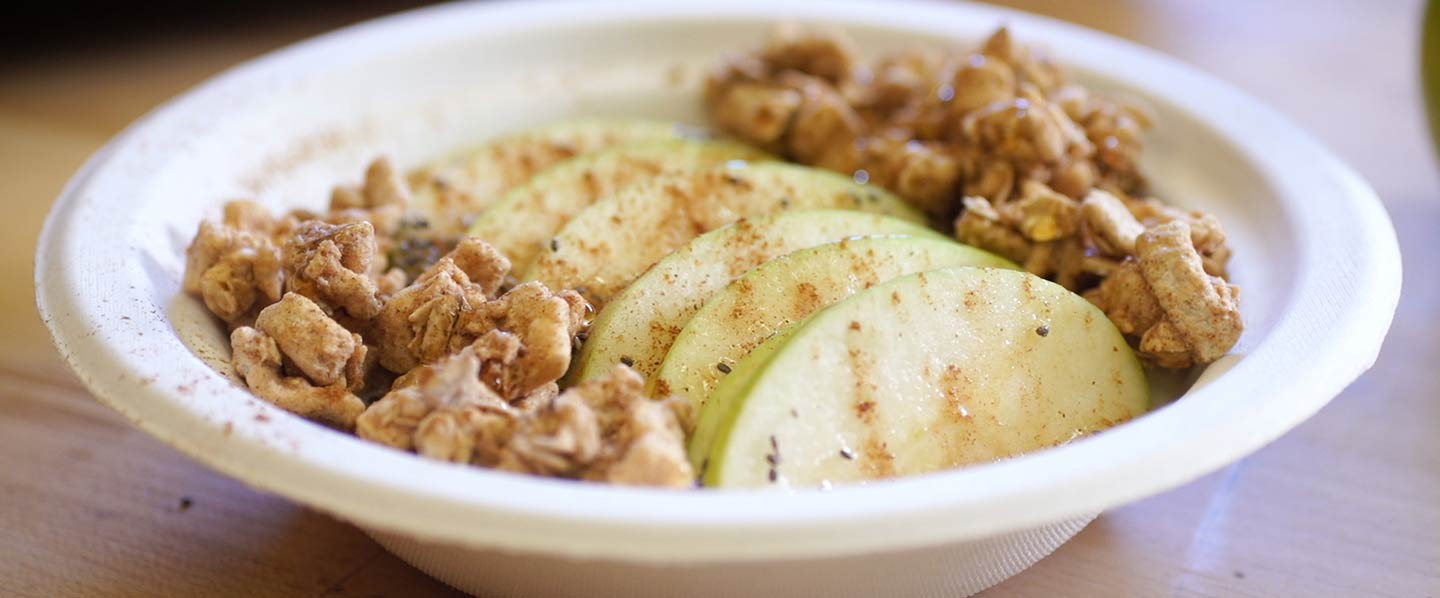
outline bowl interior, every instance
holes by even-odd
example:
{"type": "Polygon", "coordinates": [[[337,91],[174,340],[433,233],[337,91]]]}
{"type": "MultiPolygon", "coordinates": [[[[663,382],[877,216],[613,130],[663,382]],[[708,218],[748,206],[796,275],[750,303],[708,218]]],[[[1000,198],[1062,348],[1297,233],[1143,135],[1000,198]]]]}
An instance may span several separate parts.
{"type": "Polygon", "coordinates": [[[331,34],[239,68],[156,111],[102,151],[72,183],[48,224],[38,268],[42,309],[68,359],[95,393],[153,433],[234,476],[372,526],[456,542],[576,554],[665,560],[859,551],[946,541],[1026,528],[1097,510],[1192,479],[1271,440],[1319,407],[1372,361],[1398,293],[1398,262],[1386,267],[1394,236],[1368,189],[1318,146],[1255,102],[1166,58],[1085,30],[1011,11],[968,5],[755,3],[702,7],[642,2],[619,5],[461,5],[423,10],[331,34]],[[252,197],[277,209],[323,206],[332,184],[357,181],[367,161],[383,153],[410,167],[498,134],[574,116],[636,116],[702,122],[697,93],[706,69],[726,53],[760,42],[774,24],[793,19],[845,27],[869,55],[917,45],[973,45],[1003,22],[1023,41],[1042,44],[1096,90],[1138,96],[1158,112],[1144,165],[1160,198],[1216,213],[1230,234],[1247,330],[1233,353],[1198,377],[1160,377],[1154,385],[1160,402],[1187,397],[1099,436],[1001,463],[823,493],[706,492],[681,494],[531,479],[434,462],[392,451],[283,413],[230,383],[226,335],[199,302],[179,292],[185,248],[202,218],[215,216],[223,200],[252,197]],[[1298,360],[1296,347],[1329,345],[1348,336],[1349,350],[1298,360]],[[1330,206],[1350,228],[1328,227],[1301,207],[1330,206]],[[1302,377],[1328,367],[1302,384],[1281,385],[1273,376],[1302,377]],[[615,533],[633,540],[617,550],[615,533]]]}
{"type": "MultiPolygon", "coordinates": [[[[155,176],[153,198],[143,206],[142,252],[151,269],[146,281],[160,304],[166,306],[179,337],[200,357],[220,372],[229,372],[227,338],[198,301],[179,292],[185,249],[201,217],[215,217],[221,201],[237,198],[257,199],[276,209],[324,207],[333,184],[355,182],[369,159],[385,153],[405,166],[416,166],[504,133],[575,117],[626,116],[704,123],[699,97],[705,72],[727,53],[761,44],[767,31],[749,19],[734,19],[678,30],[670,23],[655,22],[618,38],[607,30],[584,26],[550,33],[568,40],[537,53],[496,54],[493,45],[523,45],[528,32],[514,32],[515,38],[464,39],[391,53],[382,60],[338,64],[329,72],[282,84],[256,103],[237,105],[213,130],[189,139],[192,151],[172,161],[155,176]],[[687,40],[664,54],[649,52],[641,41],[673,38],[687,40]]],[[[1288,298],[1298,258],[1293,236],[1274,198],[1277,192],[1240,152],[1195,114],[1089,64],[1070,64],[1081,83],[1103,92],[1138,98],[1156,110],[1159,124],[1148,138],[1144,164],[1157,196],[1178,205],[1214,212],[1225,225],[1235,251],[1232,280],[1246,289],[1242,309],[1248,329],[1235,351],[1239,354],[1268,332],[1288,298]]],[[[996,20],[975,30],[935,36],[873,25],[843,24],[869,56],[914,46],[973,47],[1003,21],[996,20]]],[[[1152,372],[1154,403],[1167,404],[1186,392],[1198,372],[1152,372]]],[[[1022,41],[1040,44],[1065,61],[1066,49],[1020,27],[1015,30],[1022,41]]]]}

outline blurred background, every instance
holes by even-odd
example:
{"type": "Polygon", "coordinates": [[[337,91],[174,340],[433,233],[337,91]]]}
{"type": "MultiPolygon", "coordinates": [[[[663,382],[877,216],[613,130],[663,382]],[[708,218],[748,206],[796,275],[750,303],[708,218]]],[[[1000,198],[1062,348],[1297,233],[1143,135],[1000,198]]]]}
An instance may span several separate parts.
{"type": "MultiPolygon", "coordinates": [[[[1250,2],[1013,0],[1000,3],[1074,22],[1150,46],[1224,79],[1287,114],[1361,172],[1385,201],[1400,234],[1407,275],[1397,322],[1376,367],[1314,419],[1257,455],[1187,486],[1107,514],[1041,564],[985,594],[989,596],[1440,596],[1440,410],[1440,308],[1436,264],[1440,256],[1440,186],[1421,102],[1419,62],[1422,3],[1418,0],[1255,0],[1250,2]]],[[[331,29],[420,4],[399,0],[99,3],[10,2],[0,28],[0,345],[0,596],[456,596],[387,554],[359,531],[342,523],[216,475],[133,428],[89,397],[60,362],[34,309],[33,250],[44,214],[71,174],[111,136],[166,99],[241,61],[331,29]]]]}

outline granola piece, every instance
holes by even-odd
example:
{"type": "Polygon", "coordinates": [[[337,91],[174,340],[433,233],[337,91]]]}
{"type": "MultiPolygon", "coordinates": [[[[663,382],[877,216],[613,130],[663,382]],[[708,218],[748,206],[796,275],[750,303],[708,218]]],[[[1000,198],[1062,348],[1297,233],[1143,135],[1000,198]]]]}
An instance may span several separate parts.
{"type": "Polygon", "coordinates": [[[1122,201],[1106,191],[1096,189],[1087,194],[1081,205],[1081,210],[1087,230],[1091,233],[1098,248],[1108,254],[1116,256],[1134,255],[1136,240],[1145,229],[1122,201]]]}
{"type": "Polygon", "coordinates": [[[331,210],[336,211],[341,211],[355,209],[364,209],[366,201],[361,189],[353,186],[337,185],[332,190],[329,203],[331,210]]]}
{"type": "Polygon", "coordinates": [[[485,414],[479,410],[463,409],[446,409],[431,412],[418,423],[414,435],[414,443],[417,454],[434,459],[464,464],[469,463],[474,456],[476,433],[474,427],[484,425],[485,414]]]}
{"type": "Polygon", "coordinates": [[[995,102],[965,114],[955,122],[949,138],[960,147],[966,168],[965,194],[983,196],[997,204],[1007,202],[1026,180],[1066,186],[1063,194],[1073,198],[1087,192],[1093,181],[1093,167],[1087,164],[1095,149],[1083,132],[1060,107],[1049,101],[1033,85],[1022,83],[1013,99],[995,102]]]}
{"type": "Polygon", "coordinates": [[[695,474],[685,455],[685,435],[673,410],[664,404],[653,401],[635,401],[627,411],[627,420],[618,434],[617,446],[624,446],[623,451],[598,475],[591,478],[624,485],[639,485],[682,488],[694,485],[695,474]]]}
{"type": "Polygon", "coordinates": [[[863,139],[858,146],[863,150],[853,169],[861,166],[869,176],[869,183],[893,190],[923,209],[935,215],[948,215],[952,213],[962,174],[961,164],[938,144],[915,141],[903,135],[885,135],[863,139]]]}
{"type": "Polygon", "coordinates": [[[1068,288],[1075,288],[1089,263],[1080,258],[1086,254],[1084,246],[1074,239],[1080,226],[1079,205],[1073,200],[1054,191],[1042,183],[1031,180],[1021,184],[1021,198],[998,206],[981,197],[967,197],[963,200],[964,210],[956,223],[956,236],[961,241],[998,254],[1020,263],[1028,271],[1042,277],[1053,277],[1068,288]]]}
{"type": "Polygon", "coordinates": [[[396,376],[392,381],[388,391],[393,392],[408,387],[417,385],[419,382],[419,375],[427,368],[437,364],[433,364],[417,367],[410,370],[403,374],[396,376]]]}
{"type": "Polygon", "coordinates": [[[386,205],[371,209],[355,208],[335,209],[321,213],[298,210],[291,212],[276,229],[278,242],[282,244],[293,238],[302,225],[312,221],[317,221],[332,225],[353,225],[363,223],[369,224],[373,229],[376,248],[375,254],[383,258],[372,260],[371,276],[380,276],[387,268],[385,257],[401,242],[411,238],[406,231],[407,222],[404,208],[396,205],[386,205]]]}
{"type": "Polygon", "coordinates": [[[1073,235],[1079,228],[1080,207],[1077,202],[1056,192],[1044,184],[1036,181],[1025,181],[1022,185],[1020,199],[1001,208],[1009,216],[1005,219],[1014,223],[1017,230],[1027,238],[1036,242],[1049,242],[1073,235]]]}
{"type": "Polygon", "coordinates": [[[863,123],[859,116],[837,90],[820,79],[787,72],[780,81],[801,93],[802,101],[791,121],[786,140],[786,154],[802,162],[822,165],[842,172],[849,167],[853,172],[853,166],[848,163],[830,165],[823,163],[828,159],[834,162],[832,155],[836,150],[846,152],[856,144],[862,131],[863,123]]]}
{"type": "Polygon", "coordinates": [[[365,204],[360,207],[375,208],[383,206],[397,206],[404,207],[410,205],[410,192],[405,180],[387,157],[382,156],[376,159],[367,167],[363,189],[365,204]]]}
{"type": "Polygon", "coordinates": [[[1145,332],[1141,338],[1138,347],[1139,352],[1152,363],[1161,368],[1180,369],[1188,368],[1198,362],[1193,359],[1192,351],[1188,341],[1183,337],[1178,328],[1168,320],[1161,320],[1145,332]]]}
{"type": "Polygon", "coordinates": [[[685,448],[685,433],[673,405],[679,400],[675,398],[656,400],[640,398],[629,404],[607,447],[607,453],[600,467],[593,468],[586,478],[624,485],[639,485],[678,488],[691,487],[695,481],[695,473],[686,456],[685,448]]]}
{"type": "Polygon", "coordinates": [[[408,207],[410,200],[410,192],[407,184],[388,157],[381,156],[373,160],[367,167],[363,183],[358,186],[336,186],[332,191],[330,206],[331,211],[355,209],[369,210],[386,206],[408,207]]]}
{"type": "Polygon", "coordinates": [[[1137,252],[1141,271],[1175,331],[1188,344],[1190,357],[1197,363],[1209,363],[1224,355],[1238,340],[1243,328],[1238,306],[1238,288],[1217,277],[1210,276],[1204,270],[1201,259],[1192,242],[1189,226],[1182,222],[1176,221],[1148,229],[1137,241],[1137,252]]]}
{"type": "Polygon", "coordinates": [[[1206,272],[1215,276],[1226,277],[1228,262],[1232,251],[1227,242],[1228,237],[1217,218],[1210,214],[1195,210],[1187,210],[1167,205],[1155,199],[1134,199],[1127,202],[1127,206],[1135,217],[1148,227],[1175,221],[1185,222],[1190,228],[1192,242],[1201,256],[1206,272]]]}
{"type": "Polygon", "coordinates": [[[518,340],[519,349],[499,360],[488,362],[484,374],[487,380],[494,380],[494,388],[508,400],[515,400],[563,376],[569,366],[575,335],[579,333],[582,320],[576,319],[577,306],[585,305],[579,294],[569,290],[553,293],[540,282],[528,282],[517,286],[497,299],[475,306],[474,310],[466,314],[462,330],[472,338],[482,339],[496,332],[504,332],[518,340]]]}
{"type": "MultiPolygon", "coordinates": [[[[432,408],[418,392],[398,392],[405,389],[414,388],[414,383],[391,392],[365,409],[356,419],[356,433],[362,438],[403,450],[411,450],[414,446],[414,433],[421,420],[431,413],[432,408]]],[[[426,368],[415,368],[417,374],[426,368]]]]}
{"type": "Polygon", "coordinates": [[[962,142],[976,144],[993,156],[1023,166],[1056,165],[1067,159],[1088,156],[1094,149],[1077,125],[1059,108],[1034,91],[1022,85],[1020,95],[1009,101],[997,102],[969,113],[961,120],[959,129],[956,133],[962,142]]]}
{"type": "Polygon", "coordinates": [[[710,114],[717,127],[749,142],[773,151],[783,151],[783,138],[803,101],[803,95],[796,90],[765,83],[742,83],[727,86],[716,92],[709,104],[710,114]]]}
{"type": "MultiPolygon", "coordinates": [[[[481,360],[482,364],[488,364],[498,367],[507,367],[513,364],[525,348],[519,336],[506,330],[492,329],[475,339],[471,346],[481,360]]],[[[494,370],[488,376],[482,374],[482,378],[493,383],[492,387],[500,387],[500,379],[494,376],[494,370]]],[[[482,368],[482,372],[487,368],[482,368]]]]}
{"type": "Polygon", "coordinates": [[[971,112],[985,108],[993,104],[1010,102],[1015,99],[1016,89],[1016,79],[1013,69],[1003,61],[990,58],[981,52],[970,56],[963,66],[956,70],[950,82],[953,97],[950,102],[949,111],[953,114],[961,117],[971,112]]]}
{"type": "Polygon", "coordinates": [[[337,185],[332,189],[328,213],[313,213],[298,211],[292,213],[290,228],[297,229],[301,223],[310,220],[318,220],[335,226],[368,222],[373,227],[376,247],[375,253],[384,258],[372,260],[370,274],[378,283],[392,269],[388,263],[398,247],[408,247],[437,234],[428,228],[428,221],[406,214],[411,195],[408,184],[387,157],[381,156],[372,161],[367,168],[362,183],[358,185],[337,185]]]}
{"type": "Polygon", "coordinates": [[[961,177],[960,165],[955,159],[933,145],[912,142],[906,144],[906,151],[899,154],[900,162],[893,177],[890,187],[928,212],[935,215],[952,213],[961,177]]]}
{"type": "Polygon", "coordinates": [[[694,483],[694,472],[685,456],[683,431],[669,400],[657,401],[644,396],[642,378],[629,368],[620,364],[604,377],[585,382],[562,393],[551,404],[521,423],[499,467],[515,471],[607,481],[614,483],[686,488],[694,483]]]}
{"type": "Polygon", "coordinates": [[[242,230],[258,232],[269,232],[274,230],[276,222],[268,208],[257,202],[250,200],[235,200],[226,203],[222,209],[222,221],[225,225],[242,230]]]}
{"type": "Polygon", "coordinates": [[[1084,294],[1086,298],[1099,307],[1123,334],[1132,337],[1139,337],[1164,318],[1164,312],[1156,300],[1140,270],[1138,260],[1130,258],[1113,271],[1100,285],[1084,294]]]}
{"type": "Polygon", "coordinates": [[[479,286],[482,293],[488,297],[493,297],[500,289],[511,269],[511,262],[505,255],[491,245],[478,238],[470,237],[461,241],[449,255],[459,269],[465,273],[471,282],[479,286]]]}
{"type": "Polygon", "coordinates": [[[1020,264],[1025,271],[1040,277],[1051,278],[1055,273],[1054,263],[1057,259],[1059,252],[1058,244],[1054,242],[1041,242],[1033,245],[1031,251],[1020,264]]]}
{"type": "Polygon", "coordinates": [[[499,467],[521,422],[551,403],[558,393],[558,388],[552,381],[514,403],[507,402],[485,383],[482,371],[488,357],[482,343],[477,343],[430,365],[416,368],[396,382],[390,393],[369,407],[357,420],[357,432],[362,437],[404,450],[412,450],[431,458],[491,467],[499,467]]]}
{"type": "Polygon", "coordinates": [[[980,52],[985,55],[1005,62],[1014,69],[1018,81],[1033,85],[1047,94],[1062,86],[1069,79],[1065,71],[1043,54],[1032,48],[1014,41],[1007,27],[1001,27],[982,44],[980,52]]]}
{"type": "MultiPolygon", "coordinates": [[[[505,371],[516,366],[516,362],[522,350],[527,350],[518,335],[502,330],[491,330],[474,341],[470,346],[481,361],[481,379],[492,388],[501,388],[505,383],[506,378],[505,371]]],[[[532,412],[544,405],[559,394],[558,380],[550,380],[515,398],[507,398],[509,404],[522,412],[532,412]]]]}
{"type": "MultiPolygon", "coordinates": [[[[261,330],[242,326],[231,333],[232,359],[235,371],[255,394],[297,415],[330,423],[348,430],[354,427],[356,419],[365,409],[363,401],[351,391],[352,382],[344,377],[329,385],[316,384],[302,376],[286,376],[283,370],[285,357],[274,339],[261,330]]],[[[363,363],[365,347],[361,343],[350,358],[356,363],[363,363]]],[[[347,372],[358,368],[346,367],[347,372]]]]}
{"type": "Polygon", "coordinates": [[[598,411],[606,444],[598,461],[585,476],[589,479],[599,479],[615,483],[675,487],[692,486],[695,476],[685,453],[685,435],[672,405],[678,398],[656,400],[646,397],[643,392],[643,380],[635,371],[625,365],[618,365],[605,376],[590,383],[582,384],[572,390],[598,411]]]}
{"type": "Polygon", "coordinates": [[[1094,163],[1087,159],[1076,159],[1055,167],[1048,183],[1054,190],[1076,200],[1082,200],[1095,186],[1098,176],[1094,163]]]}
{"type": "Polygon", "coordinates": [[[928,95],[934,81],[938,80],[944,57],[937,52],[921,49],[912,49],[884,56],[877,62],[870,75],[871,81],[868,86],[858,88],[859,95],[854,103],[863,104],[867,108],[887,114],[908,105],[918,104],[928,95]]]}
{"type": "Polygon", "coordinates": [[[919,141],[942,143],[950,153],[954,153],[965,149],[949,142],[948,133],[955,128],[954,119],[945,108],[946,103],[944,99],[950,92],[948,86],[941,85],[937,88],[913,98],[898,108],[887,112],[871,109],[862,112],[870,131],[879,131],[891,135],[907,135],[919,141]]]}
{"type": "Polygon", "coordinates": [[[1139,351],[1142,357],[1162,367],[1182,368],[1214,361],[1225,354],[1238,340],[1244,328],[1238,306],[1238,287],[1205,272],[1198,252],[1193,245],[1188,225],[1181,221],[1173,221],[1150,228],[1137,237],[1136,257],[1126,261],[1086,297],[1102,309],[1122,333],[1139,340],[1139,351]]]}
{"type": "MultiPolygon", "coordinates": [[[[291,364],[301,371],[310,381],[319,386],[328,386],[346,378],[350,362],[363,362],[364,350],[361,336],[350,332],[330,317],[314,302],[297,293],[286,293],[280,301],[262,310],[253,325],[272,339],[291,364]],[[359,351],[361,359],[353,359],[359,351]]],[[[362,375],[357,381],[363,381],[362,375]]]]}
{"type": "Polygon", "coordinates": [[[414,443],[417,453],[428,457],[462,463],[475,461],[494,462],[516,424],[517,413],[479,378],[481,361],[472,349],[467,349],[433,367],[422,368],[430,374],[422,374],[417,385],[400,393],[420,394],[433,410],[417,423],[414,434],[414,443]]]}
{"type": "Polygon", "coordinates": [[[853,43],[840,32],[809,32],[794,26],[778,28],[765,48],[755,53],[733,57],[707,81],[706,104],[719,128],[757,145],[813,163],[824,156],[827,140],[845,144],[854,140],[860,127],[859,117],[836,87],[850,80],[856,70],[853,43]]]}
{"type": "Polygon", "coordinates": [[[1011,199],[1017,178],[1016,169],[1009,161],[993,159],[976,159],[971,157],[971,167],[967,169],[971,173],[962,186],[966,195],[983,198],[996,204],[1001,204],[1011,199]]]}
{"type": "Polygon", "coordinates": [[[1050,263],[1051,279],[1065,288],[1075,291],[1091,288],[1115,271],[1120,265],[1120,260],[1100,253],[1079,234],[1054,242],[1057,246],[1050,263]]]}
{"type": "MultiPolygon", "coordinates": [[[[400,205],[385,205],[370,209],[353,209],[333,210],[314,219],[333,225],[341,225],[367,223],[373,228],[377,246],[376,255],[385,256],[399,241],[396,237],[402,234],[406,226],[405,211],[400,205]]],[[[385,261],[381,259],[373,261],[372,275],[381,271],[385,268],[385,261]]]]}
{"type": "Polygon", "coordinates": [[[841,30],[809,30],[793,24],[779,26],[774,32],[759,56],[773,74],[785,71],[796,71],[822,79],[832,84],[837,85],[849,80],[855,70],[857,51],[853,41],[841,30]]]}
{"type": "Polygon", "coordinates": [[[330,311],[343,310],[356,319],[367,320],[379,314],[381,309],[376,282],[372,275],[376,265],[377,246],[374,227],[367,221],[338,225],[312,220],[301,223],[286,243],[283,251],[287,290],[304,295],[330,311]]]}
{"type": "Polygon", "coordinates": [[[482,289],[473,283],[448,255],[434,265],[409,286],[396,293],[384,305],[377,319],[380,365],[393,372],[404,373],[420,365],[432,362],[461,348],[471,340],[460,335],[461,316],[488,299],[482,289]]]}
{"type": "Polygon", "coordinates": [[[470,462],[476,451],[502,442],[517,413],[479,379],[481,360],[471,347],[430,365],[417,368],[395,384],[392,391],[366,409],[357,421],[357,433],[362,437],[404,450],[414,449],[422,455],[464,463],[470,462]]]}
{"type": "Polygon", "coordinates": [[[186,292],[200,297],[210,311],[230,324],[242,323],[264,306],[279,300],[284,281],[280,253],[265,230],[248,230],[243,225],[262,225],[269,222],[256,217],[252,206],[233,202],[227,205],[227,223],[201,222],[196,236],[187,250],[187,264],[182,287],[186,292]]]}
{"type": "Polygon", "coordinates": [[[1074,123],[1079,126],[1095,149],[1092,159],[1098,181],[1125,191],[1133,191],[1143,187],[1143,177],[1139,174],[1138,160],[1143,148],[1143,135],[1153,124],[1153,117],[1148,108],[1134,102],[1117,100],[1093,94],[1076,85],[1068,85],[1054,92],[1052,99],[1074,123]]]}
{"type": "Polygon", "coordinates": [[[472,239],[465,242],[449,255],[442,258],[408,286],[395,293],[385,304],[377,320],[381,365],[390,371],[404,373],[419,365],[432,362],[469,344],[475,337],[462,332],[462,316],[489,300],[490,295],[508,273],[509,263],[486,243],[472,239]],[[464,262],[471,271],[484,278],[484,284],[477,284],[456,261],[464,262]]]}
{"type": "Polygon", "coordinates": [[[428,415],[418,423],[414,435],[414,443],[417,454],[431,458],[459,463],[470,463],[490,467],[498,465],[498,459],[509,443],[517,422],[516,417],[509,408],[498,408],[504,403],[482,403],[436,410],[428,415]]]}
{"type": "Polygon", "coordinates": [[[552,402],[560,393],[558,382],[549,382],[526,395],[508,403],[522,414],[531,415],[552,402]]]}
{"type": "Polygon", "coordinates": [[[375,279],[377,295],[382,302],[387,301],[400,291],[409,285],[409,278],[406,272],[400,268],[391,268],[382,275],[375,279]]]}
{"type": "Polygon", "coordinates": [[[479,239],[467,239],[412,284],[394,295],[378,317],[381,365],[399,374],[475,343],[483,357],[482,377],[507,400],[517,400],[558,379],[569,366],[571,348],[590,308],[574,291],[550,292],[542,283],[534,282],[519,285],[498,298],[491,299],[508,273],[509,263],[500,253],[479,239]]]}
{"type": "Polygon", "coordinates": [[[258,247],[252,251],[243,250],[230,252],[216,264],[205,271],[200,280],[200,293],[206,305],[215,315],[232,324],[241,322],[259,306],[273,301],[281,280],[278,269],[278,261],[269,247],[258,247]]]}
{"type": "Polygon", "coordinates": [[[590,317],[595,313],[594,306],[577,291],[563,291],[555,295],[567,303],[569,319],[568,325],[575,342],[575,348],[579,348],[580,334],[591,325],[590,317]]]}
{"type": "Polygon", "coordinates": [[[498,460],[497,467],[504,470],[556,477],[578,477],[599,457],[602,445],[602,431],[597,414],[578,392],[573,389],[562,394],[521,422],[510,442],[498,460]]]}
{"type": "Polygon", "coordinates": [[[1092,95],[1083,86],[1071,84],[1062,87],[1050,95],[1051,100],[1061,108],[1070,118],[1078,123],[1083,123],[1086,116],[1093,108],[1091,107],[1092,95]]]}
{"type": "Polygon", "coordinates": [[[1033,246],[1031,242],[1002,219],[1001,215],[988,200],[981,197],[965,197],[963,201],[964,209],[955,224],[957,238],[962,242],[1000,255],[1016,262],[1025,263],[1030,256],[1033,246]]]}

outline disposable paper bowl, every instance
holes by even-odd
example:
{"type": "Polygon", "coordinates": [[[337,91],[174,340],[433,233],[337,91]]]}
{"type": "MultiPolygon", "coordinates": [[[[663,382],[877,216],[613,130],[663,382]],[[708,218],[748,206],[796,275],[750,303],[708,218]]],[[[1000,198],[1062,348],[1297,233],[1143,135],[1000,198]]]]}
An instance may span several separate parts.
{"type": "Polygon", "coordinates": [[[1372,363],[1394,312],[1401,264],[1389,219],[1365,182],[1284,118],[1217,80],[1148,50],[1080,28],[1015,12],[964,4],[748,2],[706,5],[639,0],[626,2],[448,5],[402,14],[317,38],[233,69],[151,113],[106,146],[72,180],[53,210],[40,244],[37,271],[40,308],[62,353],[91,391],[142,428],[220,471],[361,525],[403,558],[469,591],[608,594],[957,595],[978,591],[1024,568],[1076,533],[1095,513],[1184,483],[1258,449],[1311,415],[1372,363]],[[1146,168],[1165,199],[1216,212],[1232,236],[1247,330],[1233,355],[1209,367],[1184,397],[1142,418],[1091,438],[1000,463],[828,492],[671,492],[531,478],[425,460],[306,422],[251,396],[228,379],[226,337],[198,303],[179,292],[184,250],[199,223],[229,198],[255,197],[275,207],[321,206],[332,183],[357,179],[367,159],[384,152],[410,166],[490,135],[577,115],[628,115],[699,120],[696,93],[702,70],[725,52],[755,44],[776,23],[788,20],[845,26],[869,53],[924,43],[973,43],[1004,22],[1023,40],[1043,43],[1094,87],[1141,96],[1157,109],[1160,125],[1149,138],[1146,168]]]}

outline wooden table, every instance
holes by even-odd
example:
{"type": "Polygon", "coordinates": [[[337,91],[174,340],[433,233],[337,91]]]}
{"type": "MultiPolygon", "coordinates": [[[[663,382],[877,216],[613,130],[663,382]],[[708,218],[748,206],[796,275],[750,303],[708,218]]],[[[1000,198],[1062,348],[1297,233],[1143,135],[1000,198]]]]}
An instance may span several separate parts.
{"type": "MultiPolygon", "coordinates": [[[[1436,261],[1440,256],[1440,206],[1434,157],[1428,147],[1416,78],[1420,5],[1415,1],[1268,0],[1244,3],[1120,0],[1097,3],[1037,0],[1012,3],[1139,41],[1221,76],[1292,116],[1362,172],[1384,198],[1399,228],[1408,275],[1395,327],[1376,367],[1317,417],[1250,458],[1181,488],[1107,513],[1050,558],[984,595],[989,596],[1440,596],[1440,325],[1436,261]]],[[[36,56],[0,58],[0,179],[5,185],[0,222],[0,309],[0,596],[457,596],[391,556],[353,527],[220,476],[131,427],[87,396],[56,357],[33,308],[32,254],[41,218],[67,178],[105,140],[160,101],[247,57],[369,15],[374,4],[327,14],[306,11],[85,44],[36,56]]]]}

